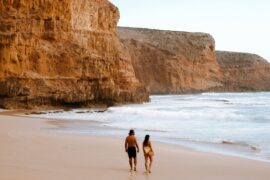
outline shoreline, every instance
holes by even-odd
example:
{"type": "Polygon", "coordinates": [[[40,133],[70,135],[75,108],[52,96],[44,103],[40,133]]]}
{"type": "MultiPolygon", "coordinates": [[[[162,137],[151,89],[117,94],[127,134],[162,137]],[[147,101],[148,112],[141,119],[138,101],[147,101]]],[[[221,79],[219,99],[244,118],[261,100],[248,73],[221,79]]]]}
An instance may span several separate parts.
{"type": "MultiPolygon", "coordinates": [[[[50,131],[54,132],[52,133],[57,132],[57,134],[62,134],[84,136],[92,136],[97,137],[108,138],[112,133],[103,133],[106,132],[113,132],[128,131],[125,129],[117,128],[106,126],[101,127],[101,126],[96,125],[101,123],[98,121],[86,121],[78,119],[79,120],[70,119],[72,120],[57,118],[51,118],[53,119],[42,117],[36,117],[30,115],[37,115],[41,112],[47,112],[48,110],[40,111],[24,110],[18,111],[4,111],[0,112],[0,116],[3,115],[22,117],[30,118],[35,119],[35,118],[45,122],[50,125],[52,125],[55,127],[50,131]],[[96,129],[91,132],[81,132],[78,130],[74,130],[74,131],[62,129],[65,125],[73,123],[84,123],[91,126],[92,129],[96,129]]],[[[252,145],[243,145],[232,142],[227,142],[227,141],[219,143],[205,142],[190,140],[181,139],[178,143],[170,139],[164,139],[160,138],[152,141],[156,143],[169,145],[198,152],[207,153],[218,155],[240,158],[262,162],[266,163],[270,163],[270,158],[255,157],[250,154],[249,155],[246,153],[250,153],[254,150],[252,145]]],[[[79,110],[81,109],[74,109],[66,110],[60,109],[54,110],[52,109],[48,111],[53,111],[53,113],[65,111],[79,110]]],[[[125,136],[127,134],[120,133],[117,135],[111,135],[115,138],[120,138],[125,136]]],[[[105,109],[89,109],[95,111],[102,111],[105,109]]],[[[144,134],[147,132],[140,132],[144,134]]],[[[83,107],[82,110],[86,110],[83,107]]],[[[146,133],[151,133],[150,131],[146,133]]]]}
{"type": "Polygon", "coordinates": [[[29,180],[40,179],[132,179],[182,179],[215,179],[256,180],[268,180],[270,176],[270,164],[258,161],[209,153],[195,151],[190,149],[182,148],[177,146],[160,143],[154,143],[154,148],[156,153],[152,174],[144,174],[143,159],[142,153],[139,154],[139,159],[138,172],[134,173],[129,173],[128,159],[124,151],[123,144],[123,138],[86,136],[55,133],[46,130],[46,128],[55,128],[55,125],[46,123],[46,120],[42,119],[16,116],[8,116],[0,115],[0,139],[1,143],[0,158],[0,179],[25,179],[29,180]]]}
{"type": "MultiPolygon", "coordinates": [[[[154,137],[157,138],[153,142],[162,144],[171,145],[199,152],[209,153],[231,157],[235,157],[240,158],[262,162],[270,163],[270,159],[252,155],[252,153],[257,153],[255,152],[260,150],[250,144],[240,144],[233,142],[229,141],[215,142],[217,143],[211,142],[205,142],[192,140],[180,139],[176,142],[175,138],[170,138],[154,137]]],[[[87,121],[79,119],[75,120],[75,119],[68,120],[70,119],[53,118],[51,119],[43,117],[38,117],[26,115],[20,115],[18,116],[33,118],[38,118],[56,126],[59,128],[55,128],[51,131],[55,131],[61,134],[62,133],[78,135],[84,136],[109,137],[111,133],[114,138],[120,138],[125,136],[128,130],[124,129],[107,126],[99,126],[101,123],[98,121],[87,121]],[[86,133],[84,130],[73,128],[73,124],[85,124],[88,128],[91,127],[91,131],[89,128],[86,133]],[[63,128],[66,127],[67,129],[63,128]]],[[[136,130],[137,134],[150,134],[151,136],[157,131],[148,131],[136,130]]],[[[139,138],[143,141],[143,136],[139,138]]],[[[76,108],[72,110],[77,110],[76,108]]]]}

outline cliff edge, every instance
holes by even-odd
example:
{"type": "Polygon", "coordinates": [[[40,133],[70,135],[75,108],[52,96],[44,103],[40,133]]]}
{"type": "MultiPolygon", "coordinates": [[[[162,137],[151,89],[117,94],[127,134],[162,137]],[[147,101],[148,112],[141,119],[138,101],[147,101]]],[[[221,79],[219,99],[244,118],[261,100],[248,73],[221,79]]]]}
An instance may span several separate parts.
{"type": "Polygon", "coordinates": [[[235,52],[217,51],[217,60],[221,68],[222,73],[223,77],[222,81],[224,85],[223,91],[270,91],[270,63],[261,57],[255,54],[235,52]]]}
{"type": "Polygon", "coordinates": [[[181,32],[134,28],[118,27],[117,31],[121,41],[128,49],[132,58],[132,62],[135,72],[137,78],[149,88],[152,94],[179,93],[187,93],[209,91],[222,87],[222,83],[220,81],[222,75],[219,68],[219,65],[216,60],[215,46],[215,42],[211,35],[204,33],[197,33],[181,32]]]}
{"type": "Polygon", "coordinates": [[[106,0],[30,0],[13,0],[9,1],[1,0],[0,3],[0,107],[5,108],[33,108],[43,106],[86,106],[94,104],[105,104],[110,105],[123,102],[140,102],[148,100],[148,93],[136,78],[131,62],[129,54],[119,41],[116,35],[116,26],[119,19],[119,11],[115,6],[106,0]]]}
{"type": "Polygon", "coordinates": [[[212,36],[208,34],[202,33],[179,32],[159,30],[136,28],[118,27],[118,34],[122,42],[128,49],[132,58],[132,62],[137,78],[149,88],[152,94],[186,93],[214,91],[221,92],[256,91],[270,91],[270,63],[258,55],[245,53],[218,51],[215,51],[215,42],[212,36]]]}

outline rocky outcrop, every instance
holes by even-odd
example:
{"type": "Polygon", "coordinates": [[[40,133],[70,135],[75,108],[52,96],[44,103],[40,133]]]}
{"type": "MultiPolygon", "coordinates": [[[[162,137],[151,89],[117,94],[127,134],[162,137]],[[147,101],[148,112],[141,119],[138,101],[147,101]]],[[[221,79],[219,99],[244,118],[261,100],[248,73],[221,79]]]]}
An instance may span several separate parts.
{"type": "Polygon", "coordinates": [[[209,91],[220,88],[224,85],[220,82],[221,76],[219,66],[216,60],[215,45],[214,39],[208,34],[200,33],[177,32],[146,29],[130,28],[118,27],[118,34],[122,42],[128,49],[132,58],[132,62],[136,76],[141,82],[148,86],[152,94],[171,93],[185,93],[207,91],[209,91]]]}
{"type": "Polygon", "coordinates": [[[86,106],[99,103],[112,105],[111,104],[123,102],[139,102],[148,100],[148,94],[146,90],[135,77],[129,54],[123,47],[117,38],[115,30],[119,17],[119,13],[117,8],[106,0],[30,0],[0,0],[0,106],[6,108],[31,108],[43,106],[86,106]]]}
{"type": "Polygon", "coordinates": [[[265,91],[270,90],[270,63],[258,55],[246,53],[232,52],[221,51],[217,51],[217,60],[221,68],[222,73],[223,77],[222,81],[224,85],[224,89],[220,89],[223,91],[265,91]]]}
{"type": "Polygon", "coordinates": [[[209,34],[199,33],[177,32],[135,28],[118,27],[118,34],[122,42],[128,49],[132,58],[132,62],[137,78],[143,83],[150,88],[151,94],[172,93],[185,93],[211,91],[227,92],[242,91],[270,91],[270,64],[262,58],[253,54],[215,51],[215,44],[214,40],[209,34]]]}

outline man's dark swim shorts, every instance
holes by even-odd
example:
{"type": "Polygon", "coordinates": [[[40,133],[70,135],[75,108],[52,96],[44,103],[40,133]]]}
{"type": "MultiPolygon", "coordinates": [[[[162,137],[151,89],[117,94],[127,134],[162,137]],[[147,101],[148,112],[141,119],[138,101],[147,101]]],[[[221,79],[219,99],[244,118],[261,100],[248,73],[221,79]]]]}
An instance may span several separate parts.
{"type": "Polygon", "coordinates": [[[136,152],[136,147],[128,147],[128,154],[129,158],[136,158],[137,153],[136,152]]]}

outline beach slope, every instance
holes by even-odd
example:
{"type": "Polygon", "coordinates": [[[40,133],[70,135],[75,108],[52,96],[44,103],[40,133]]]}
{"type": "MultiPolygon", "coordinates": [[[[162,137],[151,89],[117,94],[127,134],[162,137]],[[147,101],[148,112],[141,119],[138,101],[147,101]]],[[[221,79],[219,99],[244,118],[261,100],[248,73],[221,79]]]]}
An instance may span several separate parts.
{"type": "Polygon", "coordinates": [[[124,138],[117,138],[95,137],[83,136],[59,133],[50,130],[58,127],[51,124],[45,123],[48,121],[42,119],[11,116],[6,116],[0,115],[0,179],[7,180],[84,180],[105,180],[109,179],[126,180],[162,180],[166,179],[175,180],[183,179],[188,180],[250,180],[269,180],[270,176],[270,163],[256,161],[207,153],[198,152],[191,150],[169,145],[153,143],[155,151],[154,167],[151,174],[144,174],[144,165],[142,152],[139,156],[138,172],[129,172],[128,159],[124,149],[124,138]]]}

